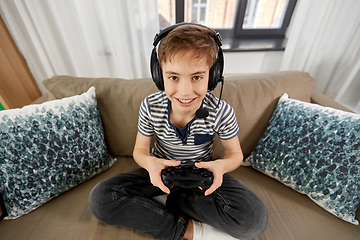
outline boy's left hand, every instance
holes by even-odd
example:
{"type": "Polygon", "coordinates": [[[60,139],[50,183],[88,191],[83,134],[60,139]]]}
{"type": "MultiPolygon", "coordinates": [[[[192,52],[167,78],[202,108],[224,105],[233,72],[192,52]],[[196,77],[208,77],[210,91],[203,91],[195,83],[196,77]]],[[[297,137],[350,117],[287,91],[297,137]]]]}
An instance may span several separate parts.
{"type": "Polygon", "coordinates": [[[199,168],[204,168],[212,172],[213,174],[213,183],[210,187],[210,188],[205,191],[205,196],[209,195],[222,185],[223,180],[224,168],[223,164],[221,160],[214,160],[216,161],[201,162],[195,163],[195,166],[199,168]]]}

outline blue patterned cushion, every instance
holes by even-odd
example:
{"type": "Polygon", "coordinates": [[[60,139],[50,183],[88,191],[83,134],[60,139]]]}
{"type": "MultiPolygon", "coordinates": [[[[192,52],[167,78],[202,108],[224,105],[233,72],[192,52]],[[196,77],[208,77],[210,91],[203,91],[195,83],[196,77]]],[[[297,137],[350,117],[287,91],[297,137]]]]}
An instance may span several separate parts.
{"type": "Polygon", "coordinates": [[[91,87],[87,92],[80,95],[35,105],[31,105],[18,109],[0,111],[0,192],[3,198],[8,215],[5,219],[14,219],[28,213],[53,198],[110,167],[115,161],[109,154],[104,142],[103,130],[95,96],[95,88],[91,87]]]}
{"type": "Polygon", "coordinates": [[[270,121],[269,126],[259,141],[255,149],[245,161],[250,163],[254,168],[307,196],[319,205],[331,213],[348,222],[358,225],[355,215],[360,202],[360,115],[345,112],[338,110],[296,100],[290,99],[286,93],[280,99],[270,121]]]}

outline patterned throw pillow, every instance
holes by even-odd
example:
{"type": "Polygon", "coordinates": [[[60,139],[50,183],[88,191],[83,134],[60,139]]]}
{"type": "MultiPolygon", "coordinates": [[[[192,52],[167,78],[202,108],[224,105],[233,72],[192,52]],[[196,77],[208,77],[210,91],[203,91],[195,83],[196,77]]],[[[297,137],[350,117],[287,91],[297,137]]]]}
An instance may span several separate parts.
{"type": "Polygon", "coordinates": [[[358,225],[355,215],[360,202],[360,115],[359,115],[296,100],[289,99],[287,94],[283,94],[279,101],[271,119],[270,124],[252,153],[246,160],[256,169],[307,196],[320,206],[336,216],[348,222],[358,225]]]}
{"type": "Polygon", "coordinates": [[[95,88],[91,87],[86,93],[71,97],[52,101],[37,105],[31,105],[18,109],[0,111],[0,192],[3,198],[8,215],[5,219],[14,219],[30,212],[57,196],[84,181],[109,168],[115,161],[109,154],[105,145],[102,125],[99,113],[97,109],[97,103],[95,95],[95,88]]]}

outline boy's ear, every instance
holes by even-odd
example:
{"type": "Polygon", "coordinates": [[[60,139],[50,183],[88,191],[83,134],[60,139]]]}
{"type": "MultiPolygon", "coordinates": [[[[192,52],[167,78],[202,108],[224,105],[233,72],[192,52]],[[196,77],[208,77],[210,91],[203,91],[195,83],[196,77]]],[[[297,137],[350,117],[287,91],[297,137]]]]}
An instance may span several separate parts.
{"type": "Polygon", "coordinates": [[[152,78],[155,84],[160,91],[163,91],[164,89],[164,83],[162,74],[162,70],[158,59],[157,54],[156,47],[154,47],[151,54],[150,65],[152,78]]]}

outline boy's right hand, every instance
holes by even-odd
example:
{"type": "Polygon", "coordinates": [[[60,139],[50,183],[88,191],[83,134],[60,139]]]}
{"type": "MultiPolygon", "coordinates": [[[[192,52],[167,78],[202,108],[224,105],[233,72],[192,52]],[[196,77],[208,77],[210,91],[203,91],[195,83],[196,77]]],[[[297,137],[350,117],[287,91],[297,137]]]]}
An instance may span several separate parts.
{"type": "Polygon", "coordinates": [[[151,183],[156,187],[158,187],[164,192],[168,194],[170,193],[170,190],[166,187],[162,181],[161,176],[161,171],[166,168],[172,166],[177,166],[181,164],[181,161],[171,160],[162,159],[154,157],[151,157],[147,163],[148,163],[146,169],[148,171],[150,178],[151,183]]]}

